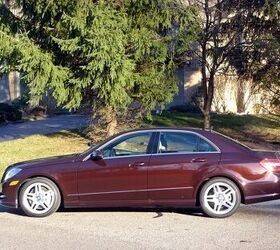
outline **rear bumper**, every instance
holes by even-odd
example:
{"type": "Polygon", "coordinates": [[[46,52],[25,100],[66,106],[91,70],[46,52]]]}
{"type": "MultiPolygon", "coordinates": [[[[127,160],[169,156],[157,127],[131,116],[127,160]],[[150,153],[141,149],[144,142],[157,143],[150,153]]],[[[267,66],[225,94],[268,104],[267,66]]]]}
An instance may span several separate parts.
{"type": "Polygon", "coordinates": [[[250,204],[254,203],[263,202],[267,201],[276,200],[280,199],[280,193],[275,193],[273,194],[259,195],[251,196],[247,197],[245,201],[245,204],[250,204]]]}
{"type": "Polygon", "coordinates": [[[250,183],[246,185],[245,202],[245,204],[249,204],[254,203],[263,202],[267,201],[280,199],[280,176],[273,174],[269,174],[266,179],[264,179],[261,181],[257,181],[250,183]]]}

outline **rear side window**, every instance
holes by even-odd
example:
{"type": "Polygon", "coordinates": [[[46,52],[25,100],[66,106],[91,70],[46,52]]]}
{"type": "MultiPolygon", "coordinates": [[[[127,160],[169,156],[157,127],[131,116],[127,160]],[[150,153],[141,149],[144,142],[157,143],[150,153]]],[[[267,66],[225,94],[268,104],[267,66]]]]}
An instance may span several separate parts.
{"type": "Polygon", "coordinates": [[[196,135],[191,133],[175,132],[162,132],[160,135],[158,146],[158,153],[171,153],[192,152],[215,152],[217,151],[215,147],[205,140],[200,137],[196,135]]]}
{"type": "Polygon", "coordinates": [[[201,138],[199,138],[198,146],[198,150],[196,151],[201,152],[215,152],[217,151],[215,147],[208,142],[201,138]]]}

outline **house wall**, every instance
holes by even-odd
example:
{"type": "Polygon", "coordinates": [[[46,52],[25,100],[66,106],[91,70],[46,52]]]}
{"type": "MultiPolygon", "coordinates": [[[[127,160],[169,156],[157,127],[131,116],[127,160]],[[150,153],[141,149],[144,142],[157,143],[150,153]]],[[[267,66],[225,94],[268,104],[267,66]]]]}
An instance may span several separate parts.
{"type": "Polygon", "coordinates": [[[176,74],[178,79],[178,91],[177,95],[175,95],[173,100],[169,105],[168,103],[167,108],[173,107],[174,106],[178,106],[182,105],[189,104],[193,101],[193,98],[196,94],[200,85],[201,78],[201,74],[199,70],[196,70],[187,66],[186,66],[177,70],[176,74]]]}
{"type": "Polygon", "coordinates": [[[0,103],[3,102],[10,102],[17,98],[21,95],[20,76],[18,72],[12,72],[7,75],[2,76],[0,79],[0,103]]]}
{"type": "Polygon", "coordinates": [[[6,102],[10,100],[9,83],[8,76],[4,76],[0,78],[0,103],[2,102],[6,102]]]}
{"type": "MultiPolygon", "coordinates": [[[[212,108],[212,111],[216,112],[241,114],[244,113],[253,114],[274,113],[279,114],[279,109],[270,106],[269,100],[266,93],[254,87],[254,83],[250,80],[239,80],[234,76],[216,75],[215,89],[212,108]]],[[[187,66],[178,70],[177,74],[179,78],[178,86],[179,90],[177,95],[174,98],[173,102],[168,105],[167,108],[174,106],[189,104],[193,102],[196,95],[201,84],[201,73],[198,67],[195,68],[187,66]]]]}

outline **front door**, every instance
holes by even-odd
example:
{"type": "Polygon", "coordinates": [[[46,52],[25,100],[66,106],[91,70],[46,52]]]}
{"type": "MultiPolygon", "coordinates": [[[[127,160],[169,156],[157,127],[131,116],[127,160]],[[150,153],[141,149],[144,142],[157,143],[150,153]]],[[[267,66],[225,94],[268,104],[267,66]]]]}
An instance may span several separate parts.
{"type": "Polygon", "coordinates": [[[200,177],[201,172],[208,166],[219,162],[220,156],[219,150],[195,133],[181,132],[176,131],[172,132],[164,131],[158,134],[158,146],[157,153],[152,155],[148,170],[148,180],[149,198],[152,203],[159,205],[166,205],[174,203],[193,204],[194,200],[194,188],[200,177]]]}
{"type": "Polygon", "coordinates": [[[113,205],[125,205],[128,200],[130,203],[136,202],[147,201],[147,168],[149,163],[150,155],[149,151],[150,149],[152,134],[151,132],[136,132],[119,137],[99,148],[103,156],[103,159],[97,160],[88,159],[82,163],[78,171],[78,189],[81,205],[90,205],[97,206],[106,202],[113,205]]]}

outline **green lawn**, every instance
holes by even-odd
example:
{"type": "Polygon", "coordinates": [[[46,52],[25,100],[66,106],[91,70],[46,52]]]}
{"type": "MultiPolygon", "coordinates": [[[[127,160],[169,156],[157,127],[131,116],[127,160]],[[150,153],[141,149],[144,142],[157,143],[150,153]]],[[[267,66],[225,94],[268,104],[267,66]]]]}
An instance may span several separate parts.
{"type": "Polygon", "coordinates": [[[21,161],[39,158],[67,154],[82,152],[88,148],[88,141],[82,137],[78,134],[70,132],[63,132],[59,133],[43,136],[45,135],[37,135],[28,137],[23,139],[19,139],[11,141],[1,142],[0,145],[0,179],[4,170],[8,165],[21,161]]]}
{"type": "MultiPolygon", "coordinates": [[[[81,152],[87,149],[88,140],[78,133],[77,132],[63,132],[50,135],[40,135],[32,136],[27,138],[4,142],[0,142],[0,176],[2,175],[3,171],[8,165],[21,161],[51,156],[67,154],[81,152]]],[[[243,142],[244,143],[254,148],[266,148],[280,150],[280,116],[266,115],[259,116],[245,115],[241,116],[233,115],[214,115],[212,118],[214,130],[216,130],[243,142]]],[[[142,127],[158,126],[177,127],[203,127],[203,117],[198,114],[174,113],[166,112],[161,115],[153,115],[153,123],[144,123],[142,127]]]]}

